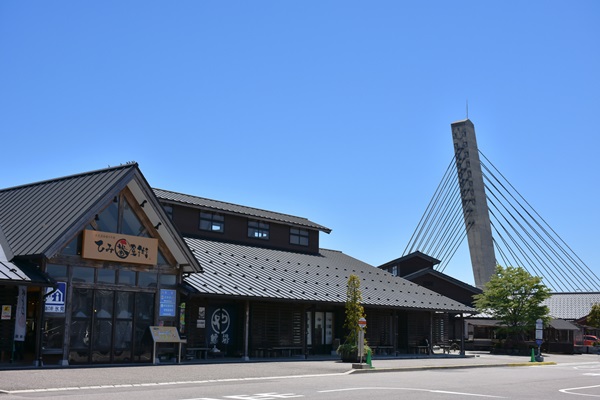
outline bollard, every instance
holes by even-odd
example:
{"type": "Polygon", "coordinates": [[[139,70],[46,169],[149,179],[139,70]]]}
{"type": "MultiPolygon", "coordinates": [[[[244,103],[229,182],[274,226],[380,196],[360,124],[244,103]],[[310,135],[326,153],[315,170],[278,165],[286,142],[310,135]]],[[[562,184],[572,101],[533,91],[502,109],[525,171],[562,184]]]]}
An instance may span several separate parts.
{"type": "Polygon", "coordinates": [[[370,366],[368,367],[372,368],[372,366],[371,349],[367,350],[366,363],[370,366]]]}

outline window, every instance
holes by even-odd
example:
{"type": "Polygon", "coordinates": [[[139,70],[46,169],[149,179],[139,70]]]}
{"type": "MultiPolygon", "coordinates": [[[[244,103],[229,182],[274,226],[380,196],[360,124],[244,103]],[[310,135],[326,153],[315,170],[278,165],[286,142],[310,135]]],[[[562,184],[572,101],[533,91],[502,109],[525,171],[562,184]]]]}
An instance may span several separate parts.
{"type": "Polygon", "coordinates": [[[148,232],[127,201],[123,201],[123,206],[120,232],[125,234],[137,236],[149,237],[148,232]]]}
{"type": "Polygon", "coordinates": [[[290,228],[290,243],[293,244],[297,245],[308,246],[309,242],[309,231],[304,229],[290,228]]]}
{"type": "Polygon", "coordinates": [[[172,221],[173,218],[173,207],[170,205],[162,204],[163,206],[163,208],[168,216],[172,221]]]}
{"type": "Polygon", "coordinates": [[[208,212],[200,212],[200,230],[210,231],[215,232],[224,232],[224,216],[220,214],[208,212]]]}
{"type": "Polygon", "coordinates": [[[250,220],[248,223],[248,237],[261,239],[268,240],[269,238],[269,225],[270,224],[254,220],[250,220]]]}
{"type": "Polygon", "coordinates": [[[72,268],[72,281],[79,283],[94,283],[94,268],[76,266],[72,268]]]}

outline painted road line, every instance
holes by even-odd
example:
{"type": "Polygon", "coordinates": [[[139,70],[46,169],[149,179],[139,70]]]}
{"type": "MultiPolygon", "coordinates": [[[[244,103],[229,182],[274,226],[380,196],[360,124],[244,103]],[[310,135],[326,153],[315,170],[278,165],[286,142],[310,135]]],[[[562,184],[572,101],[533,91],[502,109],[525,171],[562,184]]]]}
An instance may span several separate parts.
{"type": "Polygon", "coordinates": [[[338,376],[342,376],[350,374],[353,371],[347,371],[342,373],[324,374],[297,375],[285,376],[258,377],[244,378],[234,378],[191,381],[155,382],[147,383],[120,384],[110,385],[103,385],[56,388],[27,389],[9,390],[0,390],[0,393],[7,394],[16,394],[29,393],[48,392],[82,390],[87,390],[110,389],[128,387],[147,387],[173,385],[200,384],[221,383],[238,382],[257,381],[281,379],[296,379],[317,377],[338,376]]]}
{"type": "Polygon", "coordinates": [[[490,395],[470,393],[460,392],[456,392],[439,390],[415,388],[389,387],[357,387],[359,388],[354,388],[334,389],[330,390],[318,391],[318,393],[342,392],[345,391],[359,391],[364,390],[368,391],[379,390],[390,390],[409,391],[413,391],[435,393],[439,393],[456,395],[461,396],[483,397],[490,398],[506,398],[506,397],[490,395]]]}

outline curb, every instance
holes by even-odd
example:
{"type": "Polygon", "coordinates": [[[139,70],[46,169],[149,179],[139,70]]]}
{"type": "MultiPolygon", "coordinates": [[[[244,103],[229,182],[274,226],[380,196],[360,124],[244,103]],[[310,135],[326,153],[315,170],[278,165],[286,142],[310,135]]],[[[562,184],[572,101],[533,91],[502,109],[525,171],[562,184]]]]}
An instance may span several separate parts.
{"type": "Polygon", "coordinates": [[[447,369],[457,369],[480,368],[507,367],[517,367],[540,366],[558,365],[556,362],[535,362],[537,363],[526,362],[522,363],[487,364],[461,365],[433,366],[405,367],[378,368],[374,367],[369,369],[354,369],[348,372],[351,373],[363,373],[386,372],[404,372],[428,370],[447,369]]]}

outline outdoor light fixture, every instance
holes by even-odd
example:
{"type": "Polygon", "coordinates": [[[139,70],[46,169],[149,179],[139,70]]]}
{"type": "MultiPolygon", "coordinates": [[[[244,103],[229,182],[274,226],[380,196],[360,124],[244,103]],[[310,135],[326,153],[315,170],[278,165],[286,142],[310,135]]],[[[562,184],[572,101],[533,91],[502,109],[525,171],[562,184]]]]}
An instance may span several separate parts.
{"type": "Polygon", "coordinates": [[[159,222],[153,227],[157,230],[159,229],[159,228],[162,224],[163,223],[159,222]]]}
{"type": "Polygon", "coordinates": [[[140,205],[141,208],[142,206],[142,209],[147,202],[147,200],[143,200],[143,201],[140,205]]]}
{"type": "Polygon", "coordinates": [[[94,219],[96,220],[94,221],[98,221],[99,220],[99,216],[100,215],[96,214],[94,219]]]}

